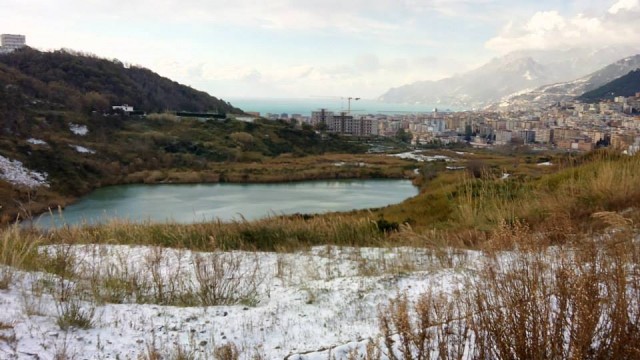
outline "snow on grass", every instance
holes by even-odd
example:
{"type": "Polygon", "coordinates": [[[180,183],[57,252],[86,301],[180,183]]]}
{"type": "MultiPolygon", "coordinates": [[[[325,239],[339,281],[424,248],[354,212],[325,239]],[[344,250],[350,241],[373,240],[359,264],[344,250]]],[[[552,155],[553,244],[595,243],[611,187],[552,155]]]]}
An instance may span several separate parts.
{"type": "MultiPolygon", "coordinates": [[[[466,268],[476,254],[472,252],[453,252],[437,256],[429,250],[408,248],[341,248],[328,246],[295,253],[254,253],[238,251],[218,253],[222,256],[241,259],[243,269],[259,269],[256,275],[260,280],[253,303],[219,306],[165,306],[154,304],[136,304],[128,300],[120,304],[88,302],[86,295],[77,302],[84,309],[93,311],[93,328],[85,330],[72,329],[63,332],[56,323],[60,306],[42,287],[51,286],[55,289],[61,281],[52,274],[20,273],[6,291],[0,291],[0,323],[11,324],[15,340],[6,350],[9,355],[27,359],[29,354],[39,354],[40,358],[52,358],[58,349],[65,348],[68,356],[80,355],[84,358],[108,358],[137,359],[152,347],[167,355],[178,347],[193,353],[194,358],[209,359],[216,347],[232,341],[243,354],[241,358],[248,359],[257,354],[266,359],[281,358],[293,354],[292,358],[318,358],[325,355],[328,348],[348,349],[378,334],[377,308],[401,292],[414,299],[428,289],[445,293],[459,289],[470,273],[466,268]]],[[[158,273],[166,292],[174,285],[198,286],[194,263],[196,258],[212,254],[141,246],[84,245],[67,247],[57,246],[42,247],[41,251],[51,254],[71,254],[76,261],[75,271],[89,279],[96,276],[136,275],[141,283],[151,282],[158,273]]]]}
{"type": "Polygon", "coordinates": [[[47,145],[46,141],[40,139],[30,138],[26,140],[28,141],[27,142],[34,145],[47,145]]]}
{"type": "Polygon", "coordinates": [[[88,134],[88,129],[86,125],[82,125],[71,123],[70,122],[69,127],[70,131],[76,135],[84,136],[88,134]]]}
{"type": "Polygon", "coordinates": [[[25,168],[21,162],[17,160],[11,160],[0,155],[0,178],[14,185],[23,186],[30,188],[35,188],[41,186],[48,187],[47,178],[47,173],[42,173],[25,168]]]}
{"type": "Polygon", "coordinates": [[[446,161],[445,162],[455,161],[449,157],[442,155],[436,155],[432,156],[422,155],[420,150],[416,150],[414,151],[408,152],[390,155],[396,157],[403,159],[408,159],[415,160],[421,162],[446,161]]]}
{"type": "Polygon", "coordinates": [[[364,162],[352,162],[348,163],[340,161],[341,162],[337,162],[333,163],[333,166],[340,167],[347,166],[364,167],[368,166],[368,164],[364,162]]]}
{"type": "Polygon", "coordinates": [[[538,163],[537,166],[550,166],[554,165],[550,162],[541,162],[543,163],[538,163]]]}
{"type": "Polygon", "coordinates": [[[96,152],[95,150],[78,145],[68,145],[71,147],[79,153],[95,154],[96,152]]]}

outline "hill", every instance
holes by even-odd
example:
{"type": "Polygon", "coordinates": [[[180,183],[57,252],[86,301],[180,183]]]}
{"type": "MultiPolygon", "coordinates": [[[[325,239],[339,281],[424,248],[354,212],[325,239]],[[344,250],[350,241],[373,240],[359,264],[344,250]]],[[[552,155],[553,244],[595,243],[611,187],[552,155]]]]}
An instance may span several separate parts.
{"type": "MultiPolygon", "coordinates": [[[[22,74],[38,81],[37,91],[51,101],[76,109],[93,110],[105,110],[111,105],[129,104],[140,110],[147,112],[159,112],[167,110],[200,112],[211,111],[241,113],[241,110],[224,101],[161,76],[145,68],[134,66],[126,66],[118,60],[109,60],[68,50],[62,50],[50,52],[43,52],[29,48],[25,48],[0,56],[0,63],[18,71],[22,74]]],[[[37,90],[31,85],[29,91],[37,90]]]]}
{"type": "Polygon", "coordinates": [[[584,102],[594,102],[605,99],[612,99],[617,96],[632,96],[639,92],[640,92],[640,69],[636,69],[623,76],[612,81],[600,87],[583,94],[577,99],[584,102]]]}
{"type": "Polygon", "coordinates": [[[529,57],[513,59],[497,59],[473,71],[457,76],[436,81],[422,81],[392,89],[380,97],[381,101],[392,102],[399,102],[420,103],[438,105],[450,105],[455,107],[470,108],[481,106],[487,101],[498,99],[502,96],[519,90],[523,87],[534,87],[550,81],[545,67],[529,57]]]}
{"type": "Polygon", "coordinates": [[[419,103],[430,105],[443,105],[469,109],[480,108],[499,101],[505,97],[515,93],[527,92],[543,85],[573,80],[599,69],[627,54],[637,53],[637,49],[614,46],[599,49],[587,48],[574,48],[558,50],[543,50],[517,51],[495,59],[476,69],[451,77],[435,81],[420,81],[388,90],[379,99],[386,102],[419,103]]]}
{"type": "MultiPolygon", "coordinates": [[[[243,113],[228,103],[160,76],[146,69],[125,67],[122,63],[64,51],[47,53],[26,49],[0,57],[0,223],[15,220],[17,214],[23,217],[68,203],[98,187],[124,183],[255,181],[301,180],[305,178],[338,177],[382,177],[379,167],[361,169],[356,173],[348,169],[322,174],[302,172],[301,167],[313,168],[313,161],[307,161],[297,167],[289,164],[299,157],[329,153],[362,153],[367,147],[360,142],[332,136],[323,137],[310,128],[282,121],[258,120],[250,123],[236,120],[232,113],[243,113]],[[194,112],[217,111],[232,114],[226,119],[207,120],[182,118],[169,113],[155,113],[168,108],[194,112]],[[129,103],[147,112],[148,116],[131,116],[103,113],[111,104],[129,103]],[[288,157],[289,163],[255,165],[282,155],[288,157]]],[[[401,169],[394,176],[404,176],[401,169]]]]}
{"type": "Polygon", "coordinates": [[[624,75],[633,70],[640,68],[640,54],[621,59],[583,77],[571,81],[542,86],[532,91],[513,94],[503,99],[498,103],[491,106],[491,108],[506,107],[510,106],[525,107],[530,106],[543,107],[552,105],[555,103],[571,100],[578,96],[602,86],[615,79],[624,75]]]}

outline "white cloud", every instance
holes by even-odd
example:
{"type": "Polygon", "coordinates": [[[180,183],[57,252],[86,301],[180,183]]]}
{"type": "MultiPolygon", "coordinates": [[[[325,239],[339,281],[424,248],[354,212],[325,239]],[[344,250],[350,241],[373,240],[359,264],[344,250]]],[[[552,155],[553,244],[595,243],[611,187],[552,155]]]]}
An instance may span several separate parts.
{"type": "Polygon", "coordinates": [[[637,9],[640,7],[640,0],[619,0],[613,5],[608,10],[610,14],[616,14],[621,11],[625,11],[637,9]]]}
{"type": "Polygon", "coordinates": [[[627,44],[637,46],[640,32],[640,11],[639,0],[620,0],[610,8],[608,13],[597,15],[587,15],[580,13],[574,15],[564,16],[554,10],[537,12],[521,25],[517,26],[515,20],[504,26],[500,33],[486,42],[484,47],[503,53],[526,49],[554,49],[571,46],[599,46],[627,44]]]}
{"type": "Polygon", "coordinates": [[[637,20],[639,0],[610,0],[611,4],[599,7],[600,15],[594,15],[588,7],[594,0],[573,0],[572,4],[584,1],[573,14],[567,14],[567,6],[559,6],[551,0],[525,1],[514,4],[506,0],[242,0],[122,0],[100,1],[63,0],[48,2],[33,0],[4,0],[2,8],[12,15],[3,19],[3,32],[25,33],[29,44],[42,49],[67,47],[144,66],[170,78],[218,96],[270,96],[279,91],[284,96],[351,92],[373,97],[394,86],[421,80],[435,80],[461,72],[481,64],[495,53],[527,48],[549,48],[591,42],[597,45],[625,41],[637,41],[640,30],[637,20]],[[513,19],[496,35],[496,30],[506,19],[513,19]]]}

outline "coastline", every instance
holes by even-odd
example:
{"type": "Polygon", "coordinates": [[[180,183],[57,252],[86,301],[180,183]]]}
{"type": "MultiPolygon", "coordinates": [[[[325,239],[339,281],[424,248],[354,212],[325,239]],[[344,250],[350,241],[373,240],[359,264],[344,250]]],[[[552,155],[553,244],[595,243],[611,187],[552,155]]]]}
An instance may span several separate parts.
{"type": "MultiPolygon", "coordinates": [[[[326,109],[334,112],[347,111],[349,107],[349,102],[347,97],[333,96],[319,96],[315,97],[287,98],[254,98],[248,97],[244,98],[240,97],[228,99],[233,104],[246,112],[258,112],[264,117],[267,113],[278,114],[286,113],[287,115],[297,114],[304,116],[310,116],[312,111],[316,111],[320,109],[326,109]]],[[[457,110],[452,107],[447,105],[389,103],[380,101],[373,99],[361,99],[359,100],[352,100],[350,104],[351,112],[362,115],[373,114],[386,114],[431,113],[435,107],[443,111],[457,110]]]]}

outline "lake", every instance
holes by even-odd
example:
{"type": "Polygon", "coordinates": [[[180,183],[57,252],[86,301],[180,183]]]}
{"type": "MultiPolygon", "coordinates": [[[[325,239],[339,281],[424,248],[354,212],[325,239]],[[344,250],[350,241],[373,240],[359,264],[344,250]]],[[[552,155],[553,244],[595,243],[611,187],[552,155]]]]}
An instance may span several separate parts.
{"type": "Polygon", "coordinates": [[[218,219],[225,221],[245,219],[251,220],[273,215],[301,213],[309,214],[380,207],[400,202],[417,194],[418,190],[409,180],[341,180],[337,181],[318,181],[272,184],[171,184],[149,185],[141,184],[112,186],[99,189],[86,196],[63,210],[61,215],[44,214],[36,219],[36,225],[46,228],[64,223],[71,225],[89,223],[103,222],[112,218],[123,218],[135,221],[149,220],[159,222],[168,220],[183,223],[188,223],[218,219]]]}

